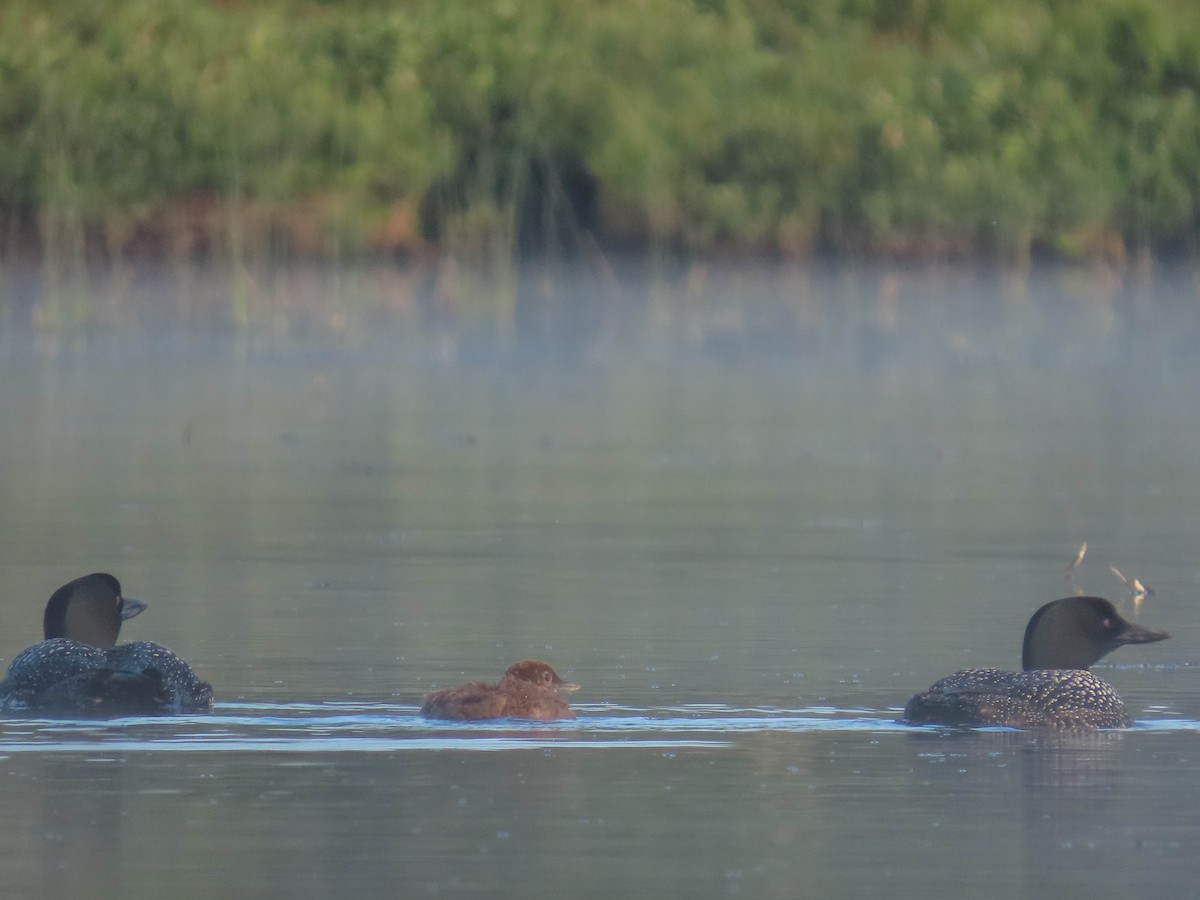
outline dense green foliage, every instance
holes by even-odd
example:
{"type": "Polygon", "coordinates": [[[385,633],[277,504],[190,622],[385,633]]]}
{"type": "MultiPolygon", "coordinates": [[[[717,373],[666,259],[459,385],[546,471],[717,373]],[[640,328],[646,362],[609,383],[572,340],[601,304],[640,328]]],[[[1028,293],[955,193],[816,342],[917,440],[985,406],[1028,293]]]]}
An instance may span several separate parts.
{"type": "Polygon", "coordinates": [[[1200,225],[1200,6],[1188,0],[843,0],[538,0],[373,2],[140,0],[7,0],[0,12],[0,210],[10,234],[35,226],[41,248],[68,242],[113,251],[349,253],[364,250],[411,250],[429,242],[479,256],[573,251],[585,246],[802,254],[814,248],[911,253],[988,251],[1018,257],[1040,246],[1068,256],[1159,246],[1190,248],[1200,225]]]}

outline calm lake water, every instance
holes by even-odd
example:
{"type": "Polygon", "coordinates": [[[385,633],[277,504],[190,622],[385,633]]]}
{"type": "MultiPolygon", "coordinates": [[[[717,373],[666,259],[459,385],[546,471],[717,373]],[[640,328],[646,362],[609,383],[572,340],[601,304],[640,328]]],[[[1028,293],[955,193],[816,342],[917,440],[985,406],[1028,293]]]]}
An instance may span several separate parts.
{"type": "Polygon", "coordinates": [[[692,308],[633,301],[618,319],[537,352],[481,353],[439,334],[400,338],[272,340],[101,330],[51,340],[10,321],[0,344],[0,550],[7,600],[0,608],[0,658],[39,640],[42,606],[55,587],[87,571],[110,570],[151,609],[126,625],[123,638],[159,640],[187,657],[219,697],[212,717],[81,722],[0,721],[0,864],[13,897],[621,896],[1180,897],[1200,895],[1200,628],[1200,405],[1200,310],[1192,281],[1170,278],[1136,289],[1033,278],[1024,290],[994,293],[987,278],[922,284],[846,275],[828,306],[743,296],[748,281],[717,278],[692,308]],[[969,664],[1017,666],[1024,622],[1039,604],[1078,590],[1110,596],[1128,616],[1173,632],[1170,642],[1119,650],[1096,668],[1119,689],[1139,723],[1123,733],[942,732],[896,724],[905,700],[940,676],[969,664]],[[578,721],[544,725],[427,723],[415,715],[424,692],[471,678],[489,679],[525,656],[543,657],[577,683],[578,721]],[[1137,606],[1109,565],[1155,589],[1137,606]],[[1065,568],[1085,539],[1089,553],[1069,580],[1065,568]]]}

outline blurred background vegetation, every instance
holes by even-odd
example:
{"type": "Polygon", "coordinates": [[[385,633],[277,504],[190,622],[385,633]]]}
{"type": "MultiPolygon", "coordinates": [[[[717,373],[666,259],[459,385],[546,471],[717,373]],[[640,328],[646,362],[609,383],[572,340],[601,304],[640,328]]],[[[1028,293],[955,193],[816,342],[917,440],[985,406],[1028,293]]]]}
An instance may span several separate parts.
{"type": "Polygon", "coordinates": [[[986,252],[1014,258],[1042,248],[1060,255],[1119,254],[1128,248],[1191,249],[1197,231],[1200,170],[1200,4],[1167,0],[746,0],[382,2],[135,0],[102,5],[82,0],[8,0],[0,14],[0,200],[7,253],[83,246],[109,254],[281,253],[308,256],[452,249],[475,257],[610,248],[803,255],[815,250],[929,254],[986,252]]]}
{"type": "Polygon", "coordinates": [[[475,272],[512,273],[516,258],[605,260],[614,255],[795,260],[821,254],[899,258],[1100,259],[1116,264],[1161,253],[1191,255],[1200,223],[1200,5],[1188,0],[679,0],[498,0],[494,2],[333,0],[7,0],[0,10],[0,259],[51,260],[59,272],[86,260],[271,260],[466,260],[475,272]]]}

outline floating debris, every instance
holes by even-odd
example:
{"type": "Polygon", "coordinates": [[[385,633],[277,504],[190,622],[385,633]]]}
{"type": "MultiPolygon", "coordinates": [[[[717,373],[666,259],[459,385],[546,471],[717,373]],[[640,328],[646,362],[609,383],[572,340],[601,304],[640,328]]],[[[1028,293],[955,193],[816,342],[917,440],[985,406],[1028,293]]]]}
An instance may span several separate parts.
{"type": "Polygon", "coordinates": [[[1081,563],[1085,556],[1087,551],[1087,542],[1083,541],[1073,560],[1068,564],[1067,569],[1068,572],[1072,571],[1081,563]]]}
{"type": "Polygon", "coordinates": [[[1135,608],[1148,596],[1155,596],[1155,590],[1148,588],[1136,577],[1128,578],[1110,562],[1108,568],[1122,583],[1126,585],[1130,592],[1135,608]]]}

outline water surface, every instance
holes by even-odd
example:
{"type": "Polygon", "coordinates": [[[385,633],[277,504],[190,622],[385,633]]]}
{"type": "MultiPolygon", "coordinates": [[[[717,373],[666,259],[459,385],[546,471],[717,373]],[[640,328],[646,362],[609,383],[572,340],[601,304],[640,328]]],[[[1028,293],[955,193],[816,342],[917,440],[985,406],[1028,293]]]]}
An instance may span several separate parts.
{"type": "Polygon", "coordinates": [[[1200,725],[1196,537],[1200,530],[1200,434],[1186,297],[1167,294],[1127,317],[1091,308],[1069,316],[1052,285],[998,311],[985,293],[939,309],[901,304],[896,328],[879,337],[881,292],[873,281],[861,299],[870,321],[828,320],[808,355],[764,337],[769,319],[700,310],[701,341],[685,326],[620,357],[601,352],[472,362],[370,346],[260,347],[236,340],[94,336],[49,343],[6,336],[1,354],[0,541],[8,600],[0,609],[0,655],[6,660],[38,637],[42,604],[56,586],[87,571],[109,570],[150,607],[123,635],[171,645],[216,686],[213,717],[77,722],[0,722],[0,778],[7,792],[0,855],[11,890],[23,896],[559,896],[1193,896],[1200,827],[1191,809],[1200,725]],[[1079,590],[1111,596],[1127,615],[1173,632],[1170,642],[1118,651],[1096,669],[1123,694],[1139,725],[1122,733],[1056,734],[904,728],[895,720],[909,695],[964,664],[1017,665],[1023,623],[1040,603],[1079,590]],[[574,723],[426,723],[415,714],[425,691],[498,673],[524,656],[541,656],[582,687],[574,723]],[[1137,606],[1108,563],[1156,590],[1137,606]],[[1065,567],[1085,539],[1089,553],[1068,580],[1065,567]]]}

